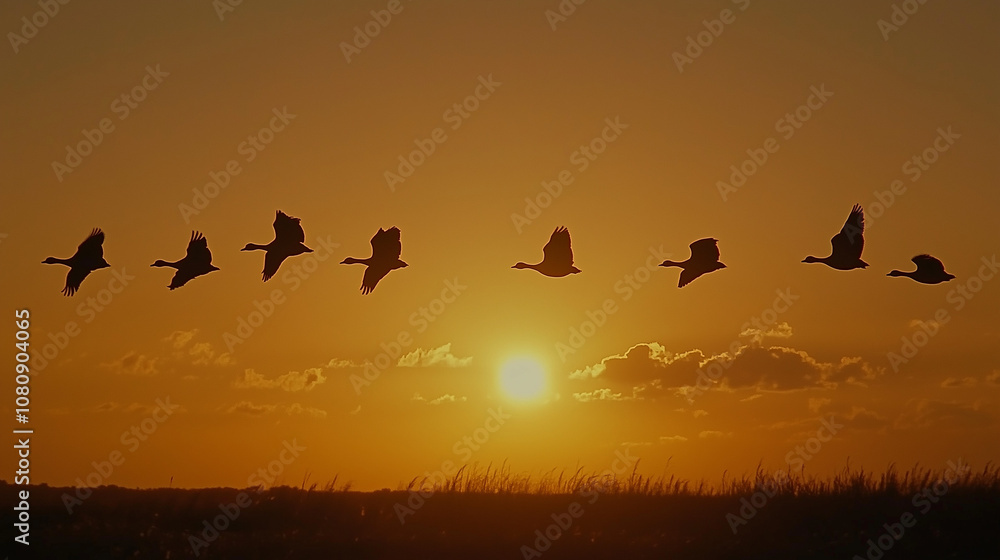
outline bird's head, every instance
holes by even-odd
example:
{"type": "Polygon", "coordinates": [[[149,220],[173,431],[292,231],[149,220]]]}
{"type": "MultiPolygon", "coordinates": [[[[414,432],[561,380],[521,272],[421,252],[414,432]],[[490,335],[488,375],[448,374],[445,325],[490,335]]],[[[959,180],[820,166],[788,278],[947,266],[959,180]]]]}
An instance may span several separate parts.
{"type": "Polygon", "coordinates": [[[361,262],[357,259],[352,257],[348,257],[343,260],[340,264],[355,264],[361,262]]]}
{"type": "Polygon", "coordinates": [[[250,251],[255,249],[256,248],[254,244],[252,243],[248,243],[245,247],[240,250],[243,251],[250,251]]]}
{"type": "Polygon", "coordinates": [[[907,275],[903,272],[898,270],[892,270],[886,275],[890,277],[896,277],[905,276],[907,275]]]}
{"type": "Polygon", "coordinates": [[[165,262],[166,261],[161,260],[157,260],[152,264],[149,266],[154,267],[164,267],[169,265],[165,262]]]}
{"type": "Polygon", "coordinates": [[[517,262],[516,264],[511,267],[511,268],[516,269],[523,269],[528,268],[531,266],[523,262],[517,262]]]}
{"type": "Polygon", "coordinates": [[[47,257],[46,259],[42,261],[42,264],[58,264],[58,260],[54,257],[47,257]]]}
{"type": "Polygon", "coordinates": [[[814,263],[821,262],[819,258],[812,256],[808,256],[801,262],[806,263],[814,263]]]}

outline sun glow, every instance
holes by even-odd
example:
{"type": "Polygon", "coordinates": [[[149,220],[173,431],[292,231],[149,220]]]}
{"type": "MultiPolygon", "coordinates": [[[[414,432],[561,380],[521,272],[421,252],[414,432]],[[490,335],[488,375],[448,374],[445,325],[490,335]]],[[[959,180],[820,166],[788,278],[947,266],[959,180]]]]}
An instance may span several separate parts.
{"type": "Polygon", "coordinates": [[[513,399],[525,401],[537,398],[544,392],[547,381],[544,369],[540,363],[532,358],[519,357],[508,360],[500,369],[500,384],[506,394],[513,399]]]}

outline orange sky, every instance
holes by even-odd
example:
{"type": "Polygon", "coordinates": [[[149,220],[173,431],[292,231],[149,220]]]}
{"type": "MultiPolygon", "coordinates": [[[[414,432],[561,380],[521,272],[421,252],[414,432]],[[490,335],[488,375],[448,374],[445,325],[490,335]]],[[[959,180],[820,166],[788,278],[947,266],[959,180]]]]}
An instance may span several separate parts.
{"type": "MultiPolygon", "coordinates": [[[[972,280],[999,250],[997,34],[1000,7],[991,2],[926,3],[887,36],[893,3],[852,1],[821,6],[789,2],[586,2],[561,21],[557,2],[363,2],[351,7],[306,0],[279,4],[247,1],[220,15],[209,1],[179,5],[61,5],[55,16],[0,57],[4,185],[0,217],[3,308],[31,310],[36,373],[32,380],[33,482],[73,484],[118,450],[125,460],[101,482],[126,486],[242,485],[293,441],[306,449],[281,471],[280,482],[352,480],[359,489],[390,487],[444,464],[507,462],[520,472],[584,466],[601,471],[627,443],[645,473],[709,479],[752,469],[759,461],[778,469],[832,416],[845,427],[803,464],[812,474],[826,474],[847,464],[882,470],[889,462],[938,466],[960,455],[975,466],[998,458],[1000,285],[972,280]],[[267,243],[277,208],[301,219],[313,255],[294,257],[265,285],[260,280],[262,254],[238,252],[248,242],[267,243]],[[823,256],[855,202],[867,208],[866,270],[843,272],[799,262],[807,255],[823,256]],[[367,257],[375,230],[399,226],[407,268],[391,272],[368,297],[359,293],[363,267],[338,265],[346,256],[367,257]],[[105,230],[108,268],[91,274],[73,299],[61,296],[66,268],[38,264],[47,256],[68,257],[94,226],[105,230]],[[205,233],[220,270],[169,292],[170,271],[148,267],[155,259],[180,259],[192,229],[205,233]],[[555,279],[509,268],[519,260],[535,262],[555,226],[569,227],[580,274],[555,279]],[[541,362],[549,380],[543,400],[516,403],[498,385],[499,366],[516,355],[541,362]],[[676,270],[646,266],[687,257],[689,242],[716,237],[727,267],[678,290],[676,270]],[[924,251],[940,258],[958,279],[936,287],[884,276],[924,251]],[[391,366],[357,392],[350,379],[401,336],[405,342],[391,366]],[[280,303],[241,345],[226,336],[276,291],[280,303]],[[936,332],[909,362],[894,368],[888,355],[922,327],[936,332]],[[694,396],[699,371],[736,350],[721,385],[694,396]],[[574,349],[570,335],[606,304],[615,310],[574,349]],[[733,191],[732,167],[769,150],[767,161],[733,191]],[[435,150],[399,182],[400,158],[431,142],[435,150]],[[361,48],[344,48],[366,24],[379,33],[361,48]],[[180,407],[160,423],[151,420],[159,398],[180,407]],[[39,354],[73,323],[64,348],[39,354]],[[66,156],[83,141],[87,156],[66,156]],[[526,197],[547,207],[527,210],[526,197]]],[[[0,9],[4,29],[20,36],[39,4],[13,1],[0,9]]],[[[6,322],[1,336],[14,338],[13,321],[6,322]]],[[[0,406],[12,418],[12,398],[0,406]]]]}

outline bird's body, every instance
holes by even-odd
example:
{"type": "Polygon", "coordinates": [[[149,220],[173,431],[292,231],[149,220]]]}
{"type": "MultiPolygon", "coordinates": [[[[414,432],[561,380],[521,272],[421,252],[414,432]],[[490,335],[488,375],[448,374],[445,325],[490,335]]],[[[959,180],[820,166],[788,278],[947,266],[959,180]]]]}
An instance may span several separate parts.
{"type": "Polygon", "coordinates": [[[554,230],[548,242],[543,249],[543,260],[536,264],[529,264],[522,262],[517,263],[511,268],[520,269],[532,269],[546,276],[553,277],[561,277],[582,272],[573,265],[573,258],[570,235],[567,228],[561,227],[554,230]]]}
{"type": "Polygon", "coordinates": [[[340,264],[366,264],[367,268],[364,274],[361,289],[363,295],[367,295],[373,291],[380,280],[393,270],[409,266],[400,259],[401,251],[400,231],[396,226],[386,230],[380,228],[370,241],[372,248],[372,256],[365,259],[359,259],[352,257],[348,257],[340,264]]]}
{"type": "Polygon", "coordinates": [[[212,256],[207,244],[207,239],[199,232],[194,231],[192,235],[187,248],[185,257],[177,261],[173,262],[158,260],[151,265],[151,267],[170,267],[177,270],[168,286],[170,290],[180,287],[192,279],[219,269],[211,264],[212,256]]]}
{"type": "Polygon", "coordinates": [[[105,236],[102,230],[95,228],[88,237],[79,245],[75,254],[68,259],[61,259],[54,257],[47,257],[42,264],[62,264],[70,267],[66,280],[66,284],[62,292],[65,296],[71,296],[75,294],[84,279],[93,271],[110,266],[103,256],[103,243],[105,236]]]}
{"type": "Polygon", "coordinates": [[[925,284],[937,284],[952,280],[955,276],[946,272],[943,263],[938,259],[926,254],[916,256],[911,259],[917,267],[917,271],[905,272],[897,270],[893,270],[886,276],[897,277],[908,277],[918,282],[925,284]]]}
{"type": "Polygon", "coordinates": [[[686,261],[678,262],[666,260],[658,266],[665,267],[679,267],[683,269],[679,278],[678,287],[683,287],[700,276],[727,267],[719,261],[720,253],[717,240],[713,238],[706,238],[690,243],[691,256],[686,261]]]}
{"type": "Polygon", "coordinates": [[[304,244],[304,231],[300,223],[300,219],[291,217],[281,211],[277,211],[273,227],[276,238],[266,245],[249,243],[240,251],[262,250],[266,251],[262,277],[265,282],[275,274],[283,261],[289,257],[313,251],[304,244]]]}
{"type": "Polygon", "coordinates": [[[864,245],[864,214],[861,205],[855,205],[841,231],[831,239],[832,251],[830,256],[822,258],[808,256],[801,262],[808,263],[822,263],[838,270],[851,270],[859,268],[865,268],[869,265],[861,259],[864,245]]]}

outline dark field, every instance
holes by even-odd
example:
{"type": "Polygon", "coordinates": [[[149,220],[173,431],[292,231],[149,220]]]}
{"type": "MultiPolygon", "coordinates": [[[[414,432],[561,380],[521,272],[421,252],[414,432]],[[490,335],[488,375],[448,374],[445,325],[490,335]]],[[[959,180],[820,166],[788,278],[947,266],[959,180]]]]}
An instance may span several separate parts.
{"type": "MultiPolygon", "coordinates": [[[[756,475],[723,482],[720,488],[694,487],[683,481],[644,478],[636,475],[604,485],[594,476],[549,477],[538,481],[511,476],[502,470],[461,476],[427,498],[406,490],[363,493],[326,488],[178,489],[140,490],[101,486],[68,513],[64,495],[76,496],[76,488],[31,487],[31,555],[20,544],[12,549],[12,558],[90,559],[145,558],[319,559],[352,558],[515,559],[526,558],[656,558],[711,559],[783,558],[1000,559],[1000,472],[990,467],[941,482],[946,474],[917,471],[878,475],[849,471],[828,480],[769,480],[761,469],[756,475]],[[557,539],[539,537],[547,531],[557,539]]],[[[2,482],[3,495],[14,498],[15,487],[2,482]]]]}

